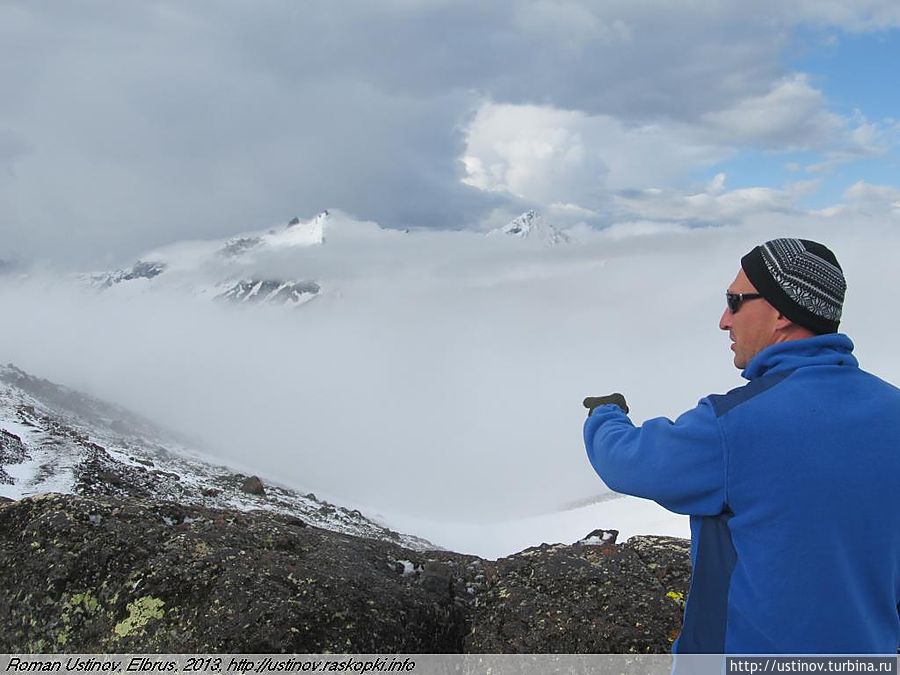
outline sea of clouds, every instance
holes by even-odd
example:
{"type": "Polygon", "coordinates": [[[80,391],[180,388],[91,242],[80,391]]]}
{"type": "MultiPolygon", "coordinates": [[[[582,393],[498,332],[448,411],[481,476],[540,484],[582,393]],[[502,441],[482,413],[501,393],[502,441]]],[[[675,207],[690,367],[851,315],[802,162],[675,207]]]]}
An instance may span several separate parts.
{"type": "Polygon", "coordinates": [[[850,282],[842,328],[855,340],[862,367],[900,384],[900,363],[894,337],[900,322],[891,297],[900,279],[894,256],[900,245],[896,217],[845,212],[716,228],[656,228],[634,223],[582,235],[581,241],[553,248],[466,232],[414,232],[404,236],[347,236],[283,259],[280,266],[322,281],[323,295],[301,308],[229,306],[177,289],[132,294],[98,293],[69,277],[43,272],[0,278],[0,355],[23,369],[123,405],[186,434],[221,461],[251,469],[265,477],[355,506],[457,549],[496,555],[542,541],[577,538],[595,527],[687,534],[686,518],[669,519],[659,510],[612,500],[586,460],[581,437],[582,397],[620,391],[628,397],[635,423],[659,415],[675,417],[709,393],[726,391],[744,382],[732,364],[728,336],[717,328],[725,289],[738,270],[739,258],[756,244],[774,236],[798,236],[822,240],[835,250],[850,282]]]}

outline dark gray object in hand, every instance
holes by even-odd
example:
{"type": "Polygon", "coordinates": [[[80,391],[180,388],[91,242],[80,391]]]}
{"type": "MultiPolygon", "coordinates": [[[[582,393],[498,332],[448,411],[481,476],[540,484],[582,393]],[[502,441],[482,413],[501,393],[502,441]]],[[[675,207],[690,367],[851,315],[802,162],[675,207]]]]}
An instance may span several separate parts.
{"type": "Polygon", "coordinates": [[[588,415],[590,415],[596,407],[606,404],[615,404],[627,414],[629,411],[625,398],[621,393],[614,393],[609,395],[597,397],[586,397],[583,402],[584,407],[588,408],[588,415]]]}

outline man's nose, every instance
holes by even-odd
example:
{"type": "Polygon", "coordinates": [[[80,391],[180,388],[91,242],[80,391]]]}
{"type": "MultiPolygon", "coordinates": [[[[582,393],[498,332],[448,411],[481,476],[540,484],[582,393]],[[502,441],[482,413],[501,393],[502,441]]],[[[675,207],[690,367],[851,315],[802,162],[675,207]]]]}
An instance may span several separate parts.
{"type": "Polygon", "coordinates": [[[719,324],[719,328],[726,331],[731,329],[733,313],[726,307],[723,312],[720,318],[719,324]]]}

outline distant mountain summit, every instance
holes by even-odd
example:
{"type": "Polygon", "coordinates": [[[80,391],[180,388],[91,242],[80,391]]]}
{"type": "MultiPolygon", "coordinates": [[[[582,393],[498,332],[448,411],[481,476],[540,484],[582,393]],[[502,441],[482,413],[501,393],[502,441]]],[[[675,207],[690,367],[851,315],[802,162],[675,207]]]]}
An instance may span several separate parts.
{"type": "Polygon", "coordinates": [[[279,249],[295,247],[306,247],[324,244],[326,224],[329,220],[329,212],[325,210],[308,221],[302,221],[296,216],[288,222],[287,226],[281,229],[270,229],[266,233],[248,236],[239,236],[228,240],[217,252],[221,256],[228,258],[238,257],[248,252],[267,248],[272,249],[279,249]]]}
{"type": "Polygon", "coordinates": [[[535,240],[548,245],[568,244],[571,240],[570,236],[544,220],[544,218],[533,210],[528,210],[502,227],[492,230],[490,234],[500,234],[525,239],[535,240]]]}
{"type": "MultiPolygon", "coordinates": [[[[79,280],[98,291],[129,299],[148,293],[188,294],[200,299],[232,304],[294,307],[303,305],[339,287],[349,269],[372,272],[386,265],[392,269],[404,266],[428,246],[435,238],[449,235],[424,228],[416,231],[383,228],[374,222],[358,220],[343,212],[324,210],[308,220],[295,217],[274,227],[243,232],[228,238],[178,241],[145,253],[130,266],[111,271],[79,275],[79,280]]],[[[528,210],[505,225],[487,234],[511,248],[549,247],[574,241],[570,235],[548,222],[534,210],[528,210]]],[[[460,245],[477,249],[484,246],[484,234],[473,229],[452,233],[460,245]]],[[[350,283],[359,283],[358,273],[352,273],[350,283]]]]}
{"type": "Polygon", "coordinates": [[[318,296],[322,289],[316,280],[302,276],[303,259],[299,258],[296,266],[283,264],[286,256],[325,244],[327,229],[333,225],[331,214],[326,209],[306,222],[295,216],[285,226],[244,233],[226,240],[190,241],[176,243],[148,253],[129,268],[84,275],[79,278],[98,290],[130,295],[165,288],[189,289],[196,295],[231,303],[275,304],[292,306],[304,304],[318,296]],[[296,267],[287,276],[284,270],[296,267]]]}
{"type": "Polygon", "coordinates": [[[287,227],[281,230],[271,231],[263,237],[263,244],[274,247],[311,246],[324,244],[326,227],[329,222],[330,213],[326,210],[315,216],[312,220],[305,222],[295,217],[288,223],[287,227]]]}

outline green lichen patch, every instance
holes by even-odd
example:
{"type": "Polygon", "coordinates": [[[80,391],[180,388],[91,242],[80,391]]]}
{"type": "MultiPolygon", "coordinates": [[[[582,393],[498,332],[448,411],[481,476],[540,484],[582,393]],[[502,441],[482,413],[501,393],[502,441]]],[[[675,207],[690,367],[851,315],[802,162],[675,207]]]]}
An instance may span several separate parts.
{"type": "Polygon", "coordinates": [[[684,594],[680,592],[674,591],[669,591],[666,595],[666,597],[676,602],[683,603],[684,601],[684,594]]]}
{"type": "Polygon", "coordinates": [[[60,632],[57,636],[57,643],[60,647],[64,647],[68,644],[69,638],[69,630],[66,625],[60,632]]]}
{"type": "Polygon", "coordinates": [[[152,619],[162,619],[164,615],[163,608],[165,604],[163,600],[149,596],[144,596],[128,604],[129,616],[115,626],[114,631],[119,638],[129,636],[137,630],[142,630],[152,619]]]}
{"type": "Polygon", "coordinates": [[[63,604],[65,609],[88,614],[94,614],[97,610],[99,606],[99,602],[95,596],[87,590],[86,592],[73,594],[63,601],[63,604]]]}

